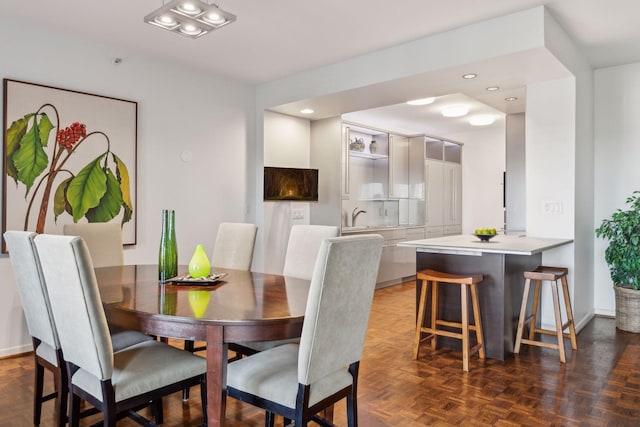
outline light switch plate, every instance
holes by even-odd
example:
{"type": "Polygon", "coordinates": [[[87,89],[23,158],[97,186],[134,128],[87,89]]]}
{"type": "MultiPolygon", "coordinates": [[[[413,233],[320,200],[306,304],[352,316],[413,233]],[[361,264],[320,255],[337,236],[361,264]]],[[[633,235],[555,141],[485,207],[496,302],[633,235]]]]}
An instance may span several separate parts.
{"type": "Polygon", "coordinates": [[[544,213],[550,215],[558,215],[562,213],[562,203],[559,201],[544,201],[543,204],[544,213]]]}
{"type": "Polygon", "coordinates": [[[299,220],[304,219],[304,210],[302,209],[293,209],[291,212],[291,218],[295,220],[299,220]]]}

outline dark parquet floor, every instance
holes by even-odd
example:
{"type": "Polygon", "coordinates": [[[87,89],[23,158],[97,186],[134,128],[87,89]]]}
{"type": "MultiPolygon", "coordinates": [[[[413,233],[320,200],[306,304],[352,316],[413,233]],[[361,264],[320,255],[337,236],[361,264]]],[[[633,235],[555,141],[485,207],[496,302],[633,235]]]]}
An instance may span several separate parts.
{"type": "MultiPolygon", "coordinates": [[[[364,427],[393,426],[640,426],[640,335],[615,330],[615,320],[607,318],[595,318],[578,335],[579,351],[572,352],[568,343],[568,362],[565,366],[559,362],[556,351],[525,346],[520,355],[502,362],[493,360],[480,361],[472,356],[471,373],[463,374],[460,352],[444,349],[434,352],[423,348],[419,362],[411,359],[414,326],[415,284],[410,283],[376,291],[360,373],[359,398],[359,422],[364,427]]],[[[33,371],[31,355],[0,359],[0,427],[22,427],[31,425],[32,409],[33,371]]],[[[194,390],[188,403],[183,404],[179,393],[165,399],[165,427],[197,426],[202,420],[198,391],[194,390]]],[[[249,406],[230,399],[227,404],[227,426],[263,426],[263,413],[249,406]]],[[[335,407],[334,423],[346,427],[345,405],[341,403],[335,407]]],[[[53,426],[53,410],[50,402],[45,404],[42,426],[53,426]]],[[[124,419],[119,425],[125,427],[137,425],[124,419]]],[[[83,427],[97,421],[94,417],[82,422],[83,427]]],[[[51,381],[48,377],[44,388],[51,389],[51,381]]]]}

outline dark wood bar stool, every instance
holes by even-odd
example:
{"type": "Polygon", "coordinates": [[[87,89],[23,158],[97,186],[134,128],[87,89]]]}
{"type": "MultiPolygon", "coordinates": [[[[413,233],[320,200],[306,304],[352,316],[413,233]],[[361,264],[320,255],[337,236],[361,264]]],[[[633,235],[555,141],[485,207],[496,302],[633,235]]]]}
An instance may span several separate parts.
{"type": "Polygon", "coordinates": [[[462,340],[463,368],[465,372],[469,372],[469,356],[477,351],[481,359],[485,359],[485,352],[480,312],[477,294],[477,284],[483,280],[483,275],[473,275],[469,276],[450,274],[427,269],[416,273],[417,280],[421,280],[423,285],[421,290],[413,352],[414,360],[418,359],[419,349],[422,342],[431,341],[431,347],[434,351],[437,347],[437,336],[444,336],[462,340]],[[453,322],[438,318],[438,283],[455,284],[460,285],[461,291],[461,322],[453,322]],[[430,281],[432,283],[431,290],[431,320],[429,326],[425,326],[427,295],[430,281]],[[474,324],[469,324],[468,289],[470,289],[473,310],[474,324]],[[477,344],[471,348],[469,337],[470,330],[475,332],[477,344]],[[461,329],[461,334],[438,328],[440,326],[461,329]],[[428,334],[422,339],[422,332],[428,334]]]}
{"type": "Polygon", "coordinates": [[[564,338],[570,338],[573,351],[578,349],[567,281],[568,268],[539,266],[534,271],[524,272],[525,284],[514,349],[514,353],[519,353],[521,344],[525,344],[559,350],[560,362],[566,363],[566,359],[564,343],[564,338]],[[556,330],[537,328],[537,321],[540,297],[541,281],[551,283],[551,291],[553,299],[556,330]],[[562,324],[557,281],[561,281],[567,318],[567,322],[562,324]],[[531,316],[526,316],[531,280],[535,281],[534,296],[531,316]],[[535,333],[557,336],[557,344],[543,342],[535,339],[535,333]],[[529,323],[529,330],[528,339],[522,337],[525,323],[529,323]],[[563,332],[569,327],[569,333],[563,332]]]}

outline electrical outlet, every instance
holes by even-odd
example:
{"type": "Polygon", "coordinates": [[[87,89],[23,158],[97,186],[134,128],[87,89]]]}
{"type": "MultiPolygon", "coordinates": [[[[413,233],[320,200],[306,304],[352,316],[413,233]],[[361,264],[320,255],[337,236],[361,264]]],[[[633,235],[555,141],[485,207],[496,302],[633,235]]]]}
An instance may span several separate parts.
{"type": "Polygon", "coordinates": [[[544,201],[543,204],[544,213],[548,215],[560,215],[562,212],[562,205],[560,201],[544,201]]]}

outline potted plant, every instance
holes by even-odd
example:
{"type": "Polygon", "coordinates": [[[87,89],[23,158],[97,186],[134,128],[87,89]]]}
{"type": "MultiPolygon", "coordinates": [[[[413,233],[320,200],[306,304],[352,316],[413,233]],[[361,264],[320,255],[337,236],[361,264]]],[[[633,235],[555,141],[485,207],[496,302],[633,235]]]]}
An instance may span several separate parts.
{"type": "Polygon", "coordinates": [[[605,260],[609,267],[612,280],[614,284],[616,311],[616,327],[621,330],[633,332],[640,332],[640,191],[634,191],[631,197],[627,198],[626,203],[630,208],[626,210],[617,209],[610,219],[605,219],[595,231],[597,237],[602,237],[610,242],[605,252],[605,260]]]}

